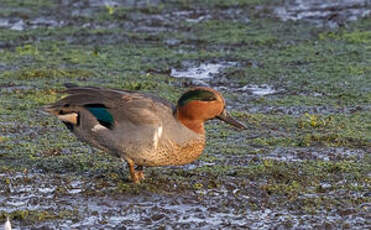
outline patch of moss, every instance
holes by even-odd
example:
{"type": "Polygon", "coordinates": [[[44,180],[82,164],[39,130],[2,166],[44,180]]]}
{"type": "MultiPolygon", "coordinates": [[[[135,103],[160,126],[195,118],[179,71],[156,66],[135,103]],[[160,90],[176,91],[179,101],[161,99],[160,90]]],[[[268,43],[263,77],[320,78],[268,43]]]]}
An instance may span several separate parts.
{"type": "Polygon", "coordinates": [[[204,41],[209,43],[235,45],[248,45],[267,46],[277,43],[277,38],[273,34],[261,33],[255,32],[257,31],[251,28],[253,26],[259,27],[255,25],[250,26],[242,23],[230,21],[209,20],[201,23],[197,24],[193,30],[194,30],[200,42],[204,41]]]}
{"type": "Polygon", "coordinates": [[[5,79],[7,79],[30,80],[36,78],[78,78],[90,77],[94,76],[95,73],[88,70],[76,69],[77,70],[71,69],[58,69],[44,68],[32,69],[26,68],[28,69],[22,69],[15,71],[6,71],[0,75],[5,79]]]}

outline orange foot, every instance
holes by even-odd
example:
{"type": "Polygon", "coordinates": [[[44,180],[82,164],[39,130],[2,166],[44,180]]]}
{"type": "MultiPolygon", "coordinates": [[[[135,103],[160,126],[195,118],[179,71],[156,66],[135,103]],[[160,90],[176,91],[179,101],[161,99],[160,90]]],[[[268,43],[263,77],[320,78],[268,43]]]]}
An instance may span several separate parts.
{"type": "Polygon", "coordinates": [[[133,173],[135,174],[133,179],[132,177],[134,183],[140,183],[140,181],[145,179],[144,172],[143,173],[143,168],[142,166],[138,166],[135,172],[133,173]]]}
{"type": "Polygon", "coordinates": [[[138,166],[136,170],[134,167],[134,162],[132,160],[128,160],[127,162],[129,167],[129,169],[133,183],[139,184],[141,180],[145,180],[144,179],[143,167],[142,166],[138,166]]]}

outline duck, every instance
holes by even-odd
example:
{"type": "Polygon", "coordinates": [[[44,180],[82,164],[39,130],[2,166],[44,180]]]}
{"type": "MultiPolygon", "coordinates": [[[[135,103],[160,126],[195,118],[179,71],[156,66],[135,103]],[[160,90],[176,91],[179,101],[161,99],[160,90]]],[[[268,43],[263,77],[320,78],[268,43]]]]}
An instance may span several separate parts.
{"type": "Polygon", "coordinates": [[[220,92],[208,87],[197,87],[191,88],[182,94],[175,105],[164,99],[152,94],[137,91],[89,86],[83,86],[67,83],[63,93],[68,95],[53,104],[45,106],[44,110],[50,114],[55,115],[78,139],[106,152],[126,162],[128,166],[132,182],[139,183],[144,179],[143,167],[172,166],[184,165],[192,162],[199,158],[205,147],[206,141],[204,123],[212,119],[219,119],[239,129],[246,129],[245,125],[231,116],[227,111],[225,100],[220,92]]]}

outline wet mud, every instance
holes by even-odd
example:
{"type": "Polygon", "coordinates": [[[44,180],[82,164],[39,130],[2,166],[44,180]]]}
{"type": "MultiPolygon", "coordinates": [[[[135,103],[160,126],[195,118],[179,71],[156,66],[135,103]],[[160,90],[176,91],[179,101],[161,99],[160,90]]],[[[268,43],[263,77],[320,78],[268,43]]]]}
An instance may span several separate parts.
{"type": "Polygon", "coordinates": [[[296,0],[292,1],[285,1],[284,6],[275,7],[274,12],[280,19],[284,21],[291,20],[295,21],[302,20],[311,22],[319,26],[328,26],[332,28],[340,26],[344,26],[346,22],[353,21],[369,16],[371,13],[371,5],[369,1],[365,0],[351,0],[329,1],[319,1],[313,0],[309,1],[301,0],[296,0]]]}

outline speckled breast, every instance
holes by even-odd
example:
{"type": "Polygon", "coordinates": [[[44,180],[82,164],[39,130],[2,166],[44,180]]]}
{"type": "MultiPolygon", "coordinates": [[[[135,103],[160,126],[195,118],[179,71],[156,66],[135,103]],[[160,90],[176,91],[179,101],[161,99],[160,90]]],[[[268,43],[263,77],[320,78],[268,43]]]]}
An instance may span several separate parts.
{"type": "Polygon", "coordinates": [[[181,145],[177,144],[170,141],[163,143],[156,149],[152,151],[152,154],[144,154],[141,156],[147,156],[144,158],[139,158],[133,159],[137,165],[148,166],[163,166],[178,165],[182,165],[190,163],[194,161],[202,154],[205,144],[205,138],[201,138],[181,145]]]}

